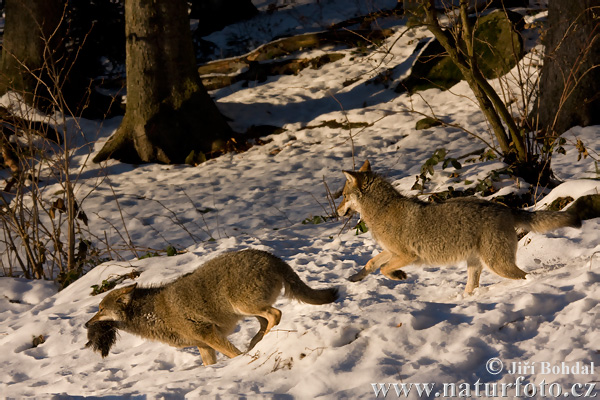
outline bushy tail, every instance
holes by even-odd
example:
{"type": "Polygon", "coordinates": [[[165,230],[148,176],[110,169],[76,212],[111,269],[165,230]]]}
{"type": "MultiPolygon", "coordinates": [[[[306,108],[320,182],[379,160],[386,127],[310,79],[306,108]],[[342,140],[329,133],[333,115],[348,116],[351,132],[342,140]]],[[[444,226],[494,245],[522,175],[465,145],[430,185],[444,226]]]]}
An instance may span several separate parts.
{"type": "Polygon", "coordinates": [[[317,289],[312,289],[305,283],[301,279],[289,265],[282,261],[281,270],[281,274],[283,279],[285,290],[285,294],[287,297],[292,298],[305,303],[316,305],[326,304],[334,302],[338,297],[338,292],[337,288],[317,289]]]}
{"type": "Polygon", "coordinates": [[[532,212],[521,210],[514,210],[513,214],[515,218],[516,227],[536,232],[544,232],[563,227],[570,227],[577,228],[581,227],[581,220],[577,214],[569,211],[560,212],[558,211],[536,211],[532,212]]]}

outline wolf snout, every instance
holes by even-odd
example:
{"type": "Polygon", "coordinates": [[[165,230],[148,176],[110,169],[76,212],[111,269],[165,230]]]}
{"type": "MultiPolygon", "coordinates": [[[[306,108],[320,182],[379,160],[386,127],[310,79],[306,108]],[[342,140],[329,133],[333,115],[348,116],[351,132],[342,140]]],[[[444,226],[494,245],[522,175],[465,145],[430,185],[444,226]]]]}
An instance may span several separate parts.
{"type": "Polygon", "coordinates": [[[83,327],[88,328],[93,325],[97,322],[98,322],[95,315],[83,325],[85,326],[83,327]]]}
{"type": "Polygon", "coordinates": [[[345,204],[340,204],[340,206],[336,209],[337,215],[341,217],[345,217],[350,215],[354,212],[351,209],[351,208],[345,206],[345,204]]]}

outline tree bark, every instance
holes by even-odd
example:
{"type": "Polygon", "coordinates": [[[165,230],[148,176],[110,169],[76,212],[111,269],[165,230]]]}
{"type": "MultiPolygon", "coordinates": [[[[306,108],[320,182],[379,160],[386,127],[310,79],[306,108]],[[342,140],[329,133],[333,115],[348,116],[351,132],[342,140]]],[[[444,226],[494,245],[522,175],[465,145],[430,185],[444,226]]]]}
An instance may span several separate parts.
{"type": "Polygon", "coordinates": [[[559,135],[574,125],[586,126],[600,124],[600,0],[578,0],[574,1],[550,1],[548,9],[548,28],[544,40],[546,51],[540,79],[540,96],[538,110],[540,126],[546,129],[546,134],[552,137],[559,135]]]}
{"type": "Polygon", "coordinates": [[[94,158],[95,163],[111,158],[130,163],[150,162],[169,163],[182,163],[191,151],[209,153],[231,130],[203,86],[197,73],[185,0],[126,0],[125,6],[126,28],[126,41],[127,105],[124,118],[117,131],[94,158]]]}
{"type": "Polygon", "coordinates": [[[10,91],[20,93],[28,104],[36,106],[44,106],[51,102],[49,92],[56,89],[52,78],[59,78],[51,76],[48,68],[57,67],[54,71],[60,71],[59,63],[64,47],[62,31],[60,29],[64,4],[62,0],[6,0],[5,7],[6,20],[3,39],[2,58],[0,65],[0,95],[10,91]]]}

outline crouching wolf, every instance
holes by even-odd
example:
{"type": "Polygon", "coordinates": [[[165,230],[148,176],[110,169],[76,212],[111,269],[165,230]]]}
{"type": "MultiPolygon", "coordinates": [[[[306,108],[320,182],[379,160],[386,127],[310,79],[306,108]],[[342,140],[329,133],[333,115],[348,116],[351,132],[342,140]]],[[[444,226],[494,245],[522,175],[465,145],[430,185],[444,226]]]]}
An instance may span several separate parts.
{"type": "Polygon", "coordinates": [[[250,342],[249,350],[280,321],[282,312],[272,306],[284,286],[286,296],[307,303],[317,305],[331,303],[337,299],[337,288],[313,289],[304,283],[288,264],[270,253],[251,249],[225,254],[210,260],[193,272],[163,286],[140,288],[135,284],[111,291],[100,303],[98,312],[85,325],[88,330],[89,342],[85,345],[106,356],[116,340],[117,328],[145,338],[161,341],[176,347],[197,346],[204,364],[208,365],[216,363],[216,350],[231,358],[242,353],[227,338],[244,316],[255,316],[260,324],[260,329],[250,342]]]}
{"type": "Polygon", "coordinates": [[[359,213],[383,251],[369,261],[363,269],[349,278],[353,282],[364,279],[367,275],[379,268],[386,277],[396,280],[406,279],[406,274],[399,269],[409,264],[447,264],[466,260],[468,274],[465,294],[471,294],[479,285],[480,275],[484,264],[493,272],[503,277],[513,279],[524,279],[527,274],[515,265],[518,240],[515,228],[522,228],[536,232],[543,232],[561,227],[581,227],[581,220],[575,213],[546,211],[529,212],[524,210],[511,209],[502,205],[475,198],[456,198],[440,204],[426,203],[414,198],[404,197],[387,181],[371,171],[370,165],[367,160],[358,172],[343,171],[347,179],[343,192],[343,199],[336,212],[342,216],[354,211],[359,213]]]}

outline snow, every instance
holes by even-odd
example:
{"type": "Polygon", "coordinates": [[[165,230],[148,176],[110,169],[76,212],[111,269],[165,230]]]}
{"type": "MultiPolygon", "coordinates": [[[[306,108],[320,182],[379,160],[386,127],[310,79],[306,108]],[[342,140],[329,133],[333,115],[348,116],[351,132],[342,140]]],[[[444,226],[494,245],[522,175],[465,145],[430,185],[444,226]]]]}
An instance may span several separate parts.
{"type": "MultiPolygon", "coordinates": [[[[449,157],[460,158],[486,146],[463,130],[445,126],[417,132],[413,127],[422,116],[410,111],[435,112],[438,116],[492,141],[488,128],[464,81],[447,92],[431,89],[410,98],[376,84],[364,84],[384,69],[395,67],[394,80],[409,73],[407,62],[419,41],[431,35],[419,28],[397,39],[404,27],[399,21],[396,35],[385,41],[391,53],[372,53],[365,57],[344,49],[345,58],[316,70],[306,69],[295,76],[270,77],[264,84],[237,85],[212,92],[220,109],[232,120],[232,128],[242,131],[252,125],[281,125],[288,131],[268,137],[273,141],[240,154],[228,154],[197,166],[127,165],[112,161],[102,166],[91,164],[84,148],[75,153],[73,171],[81,173],[76,192],[90,220],[90,231],[123,249],[123,259],[103,263],[59,293],[51,282],[0,277],[0,396],[65,399],[84,397],[109,398],[373,398],[376,394],[371,384],[433,384],[443,398],[443,384],[469,385],[472,391],[477,383],[514,384],[522,376],[520,391],[528,383],[537,385],[533,398],[543,398],[539,385],[557,383],[569,395],[572,385],[596,383],[600,372],[600,336],[597,326],[600,308],[600,219],[585,220],[581,229],[564,228],[545,234],[528,234],[519,242],[518,265],[529,274],[525,281],[510,281],[484,270],[480,288],[471,296],[463,296],[467,266],[407,266],[407,281],[390,281],[377,272],[355,284],[346,280],[381,250],[368,233],[357,235],[353,221],[331,220],[318,224],[302,224],[308,218],[331,215],[324,180],[333,193],[345,183],[341,170],[358,168],[365,159],[407,196],[419,193],[411,189],[422,165],[437,148],[446,148],[449,157]],[[275,305],[283,314],[281,322],[250,352],[230,360],[219,353],[217,364],[204,368],[196,348],[178,349],[123,333],[106,359],[84,347],[87,340],[84,324],[95,312],[103,295],[91,296],[91,287],[108,278],[138,271],[140,286],[167,283],[221,253],[250,247],[267,250],[286,260],[312,287],[339,286],[341,298],[333,304],[318,306],[297,303],[280,297],[275,305]],[[183,254],[136,259],[121,236],[129,235],[135,247],[164,250],[170,244],[183,254]],[[367,128],[340,129],[316,126],[328,120],[370,123],[367,128]],[[562,365],[595,367],[593,374],[563,370],[562,365]],[[31,340],[41,334],[46,341],[34,348],[31,340]],[[342,84],[351,78],[360,79],[349,87],[342,84]],[[492,374],[499,361],[504,365],[498,374],[492,374]]],[[[566,133],[566,155],[556,154],[551,161],[555,173],[564,183],[551,191],[539,189],[540,199],[532,208],[539,209],[558,197],[597,194],[600,190],[598,178],[599,126],[572,129],[566,133]],[[592,157],[577,160],[576,139],[582,140],[592,157]]],[[[466,187],[505,165],[496,160],[467,162],[463,157],[461,171],[437,165],[425,192],[466,187]]],[[[86,140],[97,151],[120,124],[120,117],[102,122],[79,120],[86,140]]],[[[243,320],[229,340],[244,350],[258,328],[255,318],[243,320]]],[[[349,17],[339,13],[341,2],[320,1],[320,26],[349,17]]],[[[527,184],[504,176],[497,184],[505,192],[522,190],[527,184]]],[[[278,20],[264,29],[285,31],[291,27],[278,20]]],[[[310,2],[297,2],[299,8],[288,7],[285,15],[296,15],[310,2]]],[[[249,30],[252,23],[227,29],[249,30]]],[[[514,385],[505,397],[517,397],[514,385]]],[[[407,397],[419,398],[414,387],[407,397]]],[[[387,396],[397,397],[394,385],[387,396]]]]}

